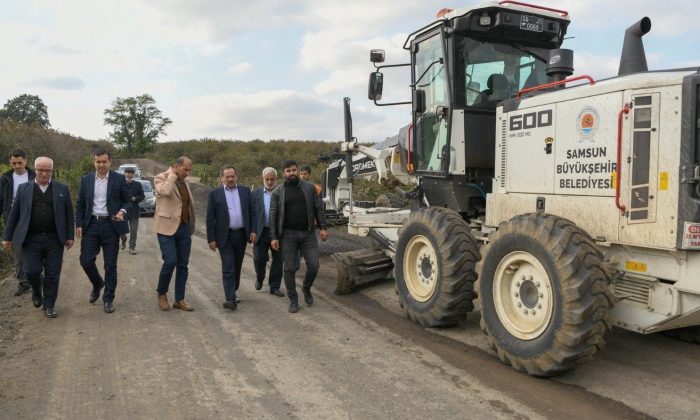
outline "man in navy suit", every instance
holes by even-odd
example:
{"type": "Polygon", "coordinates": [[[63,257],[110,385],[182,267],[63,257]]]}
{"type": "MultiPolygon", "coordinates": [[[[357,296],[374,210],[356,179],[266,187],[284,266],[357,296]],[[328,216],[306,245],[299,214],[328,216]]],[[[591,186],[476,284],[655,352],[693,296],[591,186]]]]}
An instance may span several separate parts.
{"type": "Polygon", "coordinates": [[[44,306],[44,313],[49,319],[57,316],[54,308],[58,292],[59,280],[62,267],[64,247],[70,250],[74,241],[74,217],[69,189],[65,185],[52,180],[53,161],[46,157],[40,157],[35,160],[35,180],[20,185],[7,219],[3,236],[2,247],[8,251],[13,243],[22,247],[23,253],[23,268],[30,283],[33,293],[32,299],[35,307],[44,306]],[[41,273],[43,269],[45,274],[42,281],[41,273]]]}
{"type": "Polygon", "coordinates": [[[125,218],[131,198],[124,176],[109,169],[111,165],[111,156],[106,149],[98,149],[94,154],[94,171],[82,177],[79,189],[76,210],[76,237],[82,238],[81,247],[80,262],[93,287],[89,297],[90,304],[96,302],[99,297],[101,289],[105,288],[103,298],[104,310],[107,314],[114,312],[113,302],[117,283],[117,261],[120,235],[129,233],[128,223],[125,218]],[[101,249],[103,253],[105,275],[103,280],[96,266],[96,258],[101,249]]]}
{"type": "Polygon", "coordinates": [[[266,273],[266,265],[269,259],[270,250],[272,255],[272,259],[268,281],[270,290],[269,293],[284,298],[284,294],[280,289],[281,282],[283,274],[283,260],[281,251],[277,250],[271,250],[271,240],[269,224],[269,214],[272,192],[276,186],[277,172],[273,167],[267,167],[262,171],[263,186],[252,192],[252,199],[256,207],[257,218],[256,225],[257,238],[253,246],[254,265],[256,273],[256,277],[255,290],[261,290],[266,273]]]}
{"type": "Polygon", "coordinates": [[[222,263],[222,272],[225,297],[224,308],[235,310],[239,301],[235,293],[239,287],[241,270],[247,243],[256,241],[256,210],[248,187],[237,185],[237,170],[232,166],[228,166],[223,169],[221,176],[222,186],[209,192],[206,216],[207,237],[210,249],[214,252],[218,247],[222,263]]]}

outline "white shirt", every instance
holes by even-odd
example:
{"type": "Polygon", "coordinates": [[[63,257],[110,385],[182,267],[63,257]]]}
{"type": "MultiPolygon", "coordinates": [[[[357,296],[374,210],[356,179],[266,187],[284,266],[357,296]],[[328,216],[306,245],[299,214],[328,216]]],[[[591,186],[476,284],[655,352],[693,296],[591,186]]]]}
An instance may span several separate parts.
{"type": "Polygon", "coordinates": [[[42,186],[42,185],[35,181],[35,184],[39,187],[42,192],[42,193],[46,193],[46,191],[48,188],[51,182],[51,180],[50,178],[46,185],[42,186]]]}
{"type": "Polygon", "coordinates": [[[92,215],[97,216],[107,216],[109,215],[107,207],[107,192],[109,172],[104,178],[105,179],[100,179],[96,173],[95,180],[93,203],[93,208],[92,215]]]}
{"type": "Polygon", "coordinates": [[[21,175],[16,174],[18,173],[13,172],[13,196],[12,194],[13,201],[16,196],[16,195],[19,185],[28,182],[28,173],[26,170],[25,173],[21,175]]]}

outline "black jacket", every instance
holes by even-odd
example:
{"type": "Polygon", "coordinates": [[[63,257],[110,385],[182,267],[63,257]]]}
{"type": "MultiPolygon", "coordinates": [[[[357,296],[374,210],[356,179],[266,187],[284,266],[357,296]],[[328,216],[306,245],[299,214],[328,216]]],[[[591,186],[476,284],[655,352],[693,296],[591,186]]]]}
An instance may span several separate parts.
{"type": "MultiPolygon", "coordinates": [[[[12,195],[14,186],[13,177],[14,170],[12,169],[3,174],[0,178],[0,214],[5,221],[9,215],[13,199],[12,195]]],[[[35,179],[35,172],[27,167],[28,176],[29,182],[35,179]]]]}
{"type": "Polygon", "coordinates": [[[127,218],[130,219],[139,218],[140,214],[139,203],[145,199],[145,196],[141,182],[135,179],[130,182],[126,181],[126,187],[130,194],[130,196],[136,200],[130,201],[130,206],[126,208],[127,212],[127,218]]]}
{"type": "MultiPolygon", "coordinates": [[[[324,230],[327,227],[325,219],[325,215],[322,202],[316,191],[315,185],[309,182],[300,179],[299,184],[305,199],[306,203],[309,231],[313,231],[317,227],[324,230]]],[[[271,240],[277,240],[281,239],[284,222],[285,183],[282,183],[273,190],[271,199],[269,221],[271,240]]]]}

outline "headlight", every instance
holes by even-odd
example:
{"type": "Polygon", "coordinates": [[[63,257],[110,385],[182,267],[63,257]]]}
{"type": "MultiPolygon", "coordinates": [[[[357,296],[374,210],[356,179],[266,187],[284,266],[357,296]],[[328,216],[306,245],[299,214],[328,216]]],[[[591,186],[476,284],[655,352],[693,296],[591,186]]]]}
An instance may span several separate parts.
{"type": "Polygon", "coordinates": [[[151,197],[146,199],[146,202],[150,204],[155,204],[155,197],[151,197]]]}

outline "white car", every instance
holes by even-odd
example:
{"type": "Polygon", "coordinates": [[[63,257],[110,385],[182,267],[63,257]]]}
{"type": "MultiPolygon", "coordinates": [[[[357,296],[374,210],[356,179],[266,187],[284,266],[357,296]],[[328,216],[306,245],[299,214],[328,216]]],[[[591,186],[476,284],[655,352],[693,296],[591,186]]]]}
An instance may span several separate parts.
{"type": "Polygon", "coordinates": [[[136,164],[130,163],[128,164],[124,164],[120,165],[116,172],[122,174],[124,174],[125,170],[129,168],[135,169],[134,170],[134,176],[137,180],[141,178],[141,171],[138,165],[136,164]]]}

